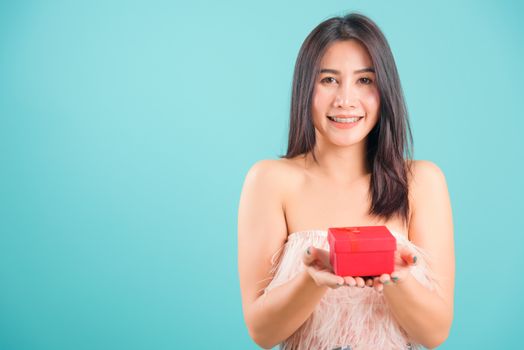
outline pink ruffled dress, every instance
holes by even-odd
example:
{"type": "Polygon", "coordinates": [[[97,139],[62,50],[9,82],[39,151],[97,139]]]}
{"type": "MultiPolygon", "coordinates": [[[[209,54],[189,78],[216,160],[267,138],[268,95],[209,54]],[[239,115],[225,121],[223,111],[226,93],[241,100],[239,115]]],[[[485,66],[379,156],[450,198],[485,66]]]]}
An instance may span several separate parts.
{"type": "MultiPolygon", "coordinates": [[[[313,313],[290,337],[280,344],[280,349],[287,350],[326,350],[341,349],[345,350],[392,349],[421,349],[420,345],[414,343],[396,321],[387,305],[383,293],[368,287],[363,288],[341,287],[337,289],[329,289],[320,301],[313,313]]],[[[329,251],[329,245],[327,241],[327,231],[321,230],[297,231],[289,235],[287,242],[276,252],[271,261],[273,265],[271,273],[273,277],[270,283],[264,290],[263,296],[272,289],[287,282],[303,270],[302,256],[307,247],[312,245],[329,251]]],[[[406,246],[417,255],[417,264],[411,267],[410,272],[420,283],[429,289],[439,291],[437,282],[428,267],[428,255],[408,240],[405,236],[390,230],[396,239],[398,248],[406,246]]]]}

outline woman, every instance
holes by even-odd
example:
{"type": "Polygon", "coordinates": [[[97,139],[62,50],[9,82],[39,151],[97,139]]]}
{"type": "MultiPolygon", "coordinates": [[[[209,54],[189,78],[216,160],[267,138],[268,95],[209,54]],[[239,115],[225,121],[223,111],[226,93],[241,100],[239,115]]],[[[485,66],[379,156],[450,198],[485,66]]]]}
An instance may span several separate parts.
{"type": "Polygon", "coordinates": [[[455,266],[452,215],[445,177],[436,165],[428,161],[412,161],[410,155],[411,135],[399,78],[391,50],[379,28],[366,16],[351,14],[346,16],[328,19],[315,28],[305,40],[298,55],[293,82],[288,150],[281,159],[258,161],[246,175],[239,206],[238,229],[238,260],[244,317],[251,337],[263,348],[270,348],[280,343],[282,349],[404,349],[439,346],[447,337],[452,323],[455,266]],[[395,271],[366,281],[357,276],[336,276],[330,265],[326,232],[329,227],[368,226],[384,224],[397,239],[395,271]]]}

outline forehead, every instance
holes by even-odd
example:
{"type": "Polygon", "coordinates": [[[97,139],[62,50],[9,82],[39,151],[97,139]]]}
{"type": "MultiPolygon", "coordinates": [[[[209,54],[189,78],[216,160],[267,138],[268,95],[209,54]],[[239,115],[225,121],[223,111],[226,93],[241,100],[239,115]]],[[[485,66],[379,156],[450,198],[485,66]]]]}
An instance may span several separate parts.
{"type": "Polygon", "coordinates": [[[356,69],[373,66],[371,58],[366,48],[357,40],[345,40],[341,41],[336,41],[329,45],[322,58],[320,64],[320,68],[335,68],[342,69],[345,67],[356,69]]]}

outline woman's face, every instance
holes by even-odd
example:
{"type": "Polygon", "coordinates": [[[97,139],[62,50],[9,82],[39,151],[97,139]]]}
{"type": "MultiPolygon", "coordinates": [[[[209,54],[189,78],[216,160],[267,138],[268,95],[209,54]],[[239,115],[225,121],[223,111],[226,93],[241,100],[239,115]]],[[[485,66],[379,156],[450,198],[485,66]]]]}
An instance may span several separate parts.
{"type": "Polygon", "coordinates": [[[345,41],[337,41],[330,45],[321,60],[320,65],[320,72],[315,81],[312,110],[313,118],[313,123],[317,131],[317,141],[319,136],[327,142],[340,146],[349,146],[363,141],[376,124],[378,120],[380,101],[378,88],[376,84],[373,63],[365,47],[356,40],[347,40],[345,41]]]}

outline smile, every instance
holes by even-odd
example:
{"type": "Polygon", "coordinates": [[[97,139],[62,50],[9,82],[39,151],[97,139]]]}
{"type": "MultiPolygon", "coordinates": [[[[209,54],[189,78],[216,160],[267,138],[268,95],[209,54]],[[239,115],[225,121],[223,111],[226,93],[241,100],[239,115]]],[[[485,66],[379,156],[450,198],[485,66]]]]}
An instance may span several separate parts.
{"type": "Polygon", "coordinates": [[[329,119],[335,122],[344,123],[354,123],[359,121],[359,120],[363,118],[362,116],[358,117],[344,117],[328,116],[329,119]]]}

